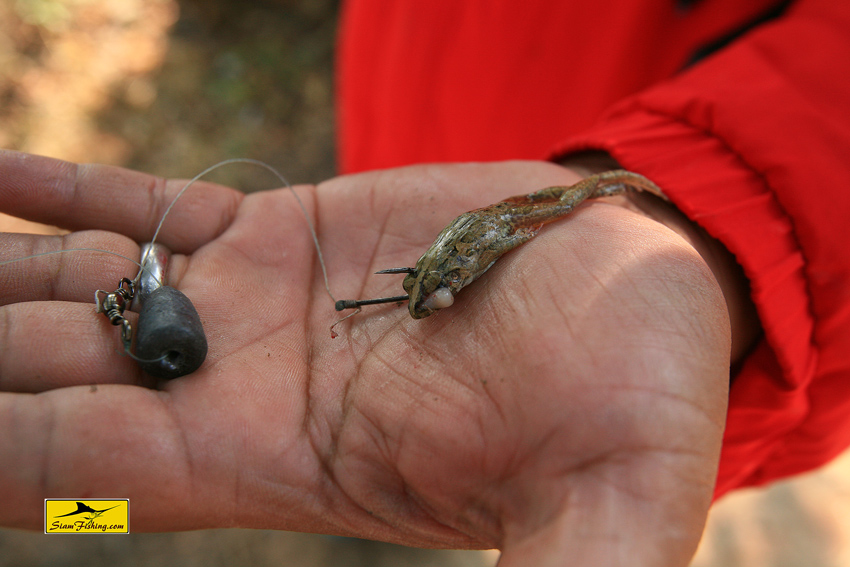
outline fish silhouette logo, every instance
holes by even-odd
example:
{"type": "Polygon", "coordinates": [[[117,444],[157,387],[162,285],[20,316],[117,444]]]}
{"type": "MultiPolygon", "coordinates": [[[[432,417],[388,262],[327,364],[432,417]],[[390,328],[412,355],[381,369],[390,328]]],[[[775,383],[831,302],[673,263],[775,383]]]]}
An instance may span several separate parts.
{"type": "Polygon", "coordinates": [[[85,500],[69,499],[45,499],[45,533],[129,533],[129,499],[89,499],[85,500]]]}
{"type": "Polygon", "coordinates": [[[82,502],[76,502],[77,506],[77,510],[64,515],[55,516],[56,518],[65,517],[76,515],[84,513],[89,513],[93,514],[90,519],[98,517],[108,510],[118,507],[118,505],[107,508],[103,510],[96,510],[90,507],[82,502]]]}

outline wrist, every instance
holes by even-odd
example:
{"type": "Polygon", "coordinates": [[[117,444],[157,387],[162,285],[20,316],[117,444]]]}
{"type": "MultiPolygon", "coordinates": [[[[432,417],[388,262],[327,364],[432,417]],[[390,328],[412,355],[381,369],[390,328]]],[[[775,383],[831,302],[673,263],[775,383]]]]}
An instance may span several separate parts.
{"type": "MultiPolygon", "coordinates": [[[[761,333],[761,325],[750,292],[749,281],[735,258],[721,242],[713,238],[701,227],[689,219],[671,203],[648,193],[629,193],[610,201],[662,224],[679,235],[697,251],[711,270],[723,293],[730,319],[732,336],[731,364],[739,363],[753,347],[761,333]]],[[[560,164],[584,177],[614,169],[622,169],[621,165],[608,154],[600,151],[590,151],[566,157],[560,164]]]]}

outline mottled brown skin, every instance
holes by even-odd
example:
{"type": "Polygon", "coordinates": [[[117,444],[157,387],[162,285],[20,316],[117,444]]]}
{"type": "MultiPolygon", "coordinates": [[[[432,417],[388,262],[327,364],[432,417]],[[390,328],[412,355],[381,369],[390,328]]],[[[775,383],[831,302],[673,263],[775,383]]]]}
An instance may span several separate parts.
{"type": "Polygon", "coordinates": [[[423,305],[428,296],[441,287],[449,288],[453,296],[488,270],[499,257],[534,237],[543,225],[566,216],[586,199],[616,195],[629,190],[647,191],[665,199],[660,189],[648,179],[638,174],[623,170],[613,170],[588,177],[574,185],[549,187],[530,194],[511,197],[495,204],[462,214],[446,227],[418,261],[413,272],[405,277],[402,285],[409,296],[409,313],[415,320],[426,317],[437,311],[423,305]]]}

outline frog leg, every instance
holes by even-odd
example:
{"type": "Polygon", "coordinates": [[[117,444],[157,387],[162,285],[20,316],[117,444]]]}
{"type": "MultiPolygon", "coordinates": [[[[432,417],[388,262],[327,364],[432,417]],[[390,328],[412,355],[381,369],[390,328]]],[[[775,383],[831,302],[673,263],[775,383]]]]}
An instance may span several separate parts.
{"type": "Polygon", "coordinates": [[[504,238],[501,244],[505,252],[514,248],[530,240],[535,236],[536,236],[545,223],[541,222],[531,225],[525,225],[517,226],[512,233],[504,238]]]}
{"type": "Polygon", "coordinates": [[[571,186],[556,186],[548,187],[527,195],[512,197],[504,201],[519,204],[540,204],[548,202],[559,201],[573,208],[588,198],[603,197],[621,194],[629,190],[649,192],[666,200],[666,196],[662,192],[658,186],[644,176],[623,170],[612,170],[588,177],[571,186]]]}
{"type": "Polygon", "coordinates": [[[535,235],[537,230],[544,225],[562,218],[574,210],[577,205],[584,201],[586,197],[582,194],[567,194],[563,194],[573,198],[562,199],[534,204],[535,205],[521,205],[515,208],[510,218],[511,225],[516,229],[534,227],[535,235]]]}
{"type": "Polygon", "coordinates": [[[596,194],[600,181],[600,175],[589,177],[571,186],[551,186],[526,195],[516,196],[504,200],[504,202],[520,205],[544,206],[550,204],[557,206],[557,204],[567,205],[570,210],[586,199],[596,194]]]}

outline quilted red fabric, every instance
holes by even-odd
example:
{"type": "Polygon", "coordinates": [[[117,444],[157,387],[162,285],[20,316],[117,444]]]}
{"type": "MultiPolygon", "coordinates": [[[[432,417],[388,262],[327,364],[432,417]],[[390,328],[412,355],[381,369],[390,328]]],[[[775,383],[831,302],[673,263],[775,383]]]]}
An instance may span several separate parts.
{"type": "Polygon", "coordinates": [[[584,149],[607,150],[625,167],[654,179],[683,212],[726,245],[746,271],[765,336],[734,376],[716,496],[738,487],[759,484],[820,466],[850,445],[850,252],[843,231],[850,209],[850,3],[820,0],[777,3],[773,0],[537,0],[509,3],[484,0],[410,2],[349,0],[344,5],[338,57],[339,146],[341,169],[346,172],[424,162],[556,157],[584,149]]]}

